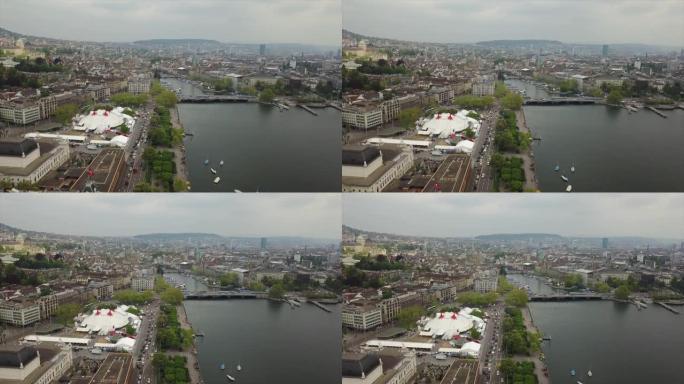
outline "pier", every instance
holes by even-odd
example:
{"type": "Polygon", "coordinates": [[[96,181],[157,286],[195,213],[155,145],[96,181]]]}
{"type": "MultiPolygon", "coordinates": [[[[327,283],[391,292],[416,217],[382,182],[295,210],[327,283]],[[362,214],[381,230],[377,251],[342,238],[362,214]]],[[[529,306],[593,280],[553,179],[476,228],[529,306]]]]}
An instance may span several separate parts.
{"type": "Polygon", "coordinates": [[[681,313],[677,310],[666,304],[662,302],[656,301],[655,303],[672,312],[675,314],[679,314],[681,313]]]}
{"type": "Polygon", "coordinates": [[[645,107],[655,113],[664,118],[667,118],[667,115],[666,115],[659,110],[653,107],[649,106],[645,107]]]}
{"type": "Polygon", "coordinates": [[[309,300],[309,304],[310,303],[329,313],[332,312],[329,308],[327,308],[318,302],[314,300],[309,300]]]}
{"type": "Polygon", "coordinates": [[[313,111],[312,109],[307,106],[302,104],[298,104],[299,107],[316,116],[318,115],[317,112],[313,111]]]}

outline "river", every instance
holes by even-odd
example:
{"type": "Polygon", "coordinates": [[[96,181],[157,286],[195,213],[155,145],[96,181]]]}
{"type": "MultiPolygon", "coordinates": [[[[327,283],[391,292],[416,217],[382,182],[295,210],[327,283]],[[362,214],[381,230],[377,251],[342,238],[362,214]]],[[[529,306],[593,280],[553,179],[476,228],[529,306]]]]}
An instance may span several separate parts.
{"type": "MultiPolygon", "coordinates": [[[[198,338],[197,345],[201,376],[206,384],[223,384],[227,382],[226,373],[236,378],[236,383],[245,384],[278,383],[287,384],[338,384],[341,376],[341,328],[340,305],[326,306],[333,311],[328,313],[310,304],[305,303],[295,309],[286,304],[257,299],[237,300],[184,301],[184,306],[194,329],[204,332],[206,336],[198,338]],[[235,371],[238,364],[242,366],[242,372],[235,371]],[[225,364],[225,371],[219,369],[221,363],[225,364]]],[[[191,277],[171,274],[178,281],[183,282],[188,290],[205,289],[204,284],[196,284],[191,277]]]]}
{"type": "MultiPolygon", "coordinates": [[[[278,108],[256,103],[180,103],[178,107],[180,119],[187,133],[194,134],[185,139],[187,164],[192,190],[200,192],[232,192],[237,189],[246,192],[339,192],[341,188],[341,154],[340,150],[341,130],[341,116],[339,111],[332,108],[316,109],[317,117],[297,107],[281,113],[278,108]],[[217,175],[221,178],[220,183],[214,185],[213,180],[217,175]],[[212,174],[209,169],[214,168],[218,174],[212,174]],[[210,164],[205,166],[204,160],[209,160],[210,164]],[[218,165],[222,159],[225,165],[218,165]]],[[[175,79],[163,79],[174,88],[180,88],[184,95],[200,95],[203,91],[193,84],[175,79]]]]}
{"type": "MultiPolygon", "coordinates": [[[[529,306],[535,325],[553,340],[544,342],[542,348],[546,356],[549,371],[552,382],[574,384],[579,380],[586,384],[603,384],[682,383],[684,378],[684,316],[674,314],[655,304],[650,304],[647,309],[639,311],[634,305],[609,301],[570,301],[566,302],[531,302],[529,306]],[[578,375],[575,379],[568,373],[574,368],[578,375]],[[590,379],[586,374],[589,369],[593,375],[590,379]]],[[[536,292],[549,293],[553,290],[535,278],[510,274],[509,280],[523,282],[536,292]]]]}
{"type": "MultiPolygon", "coordinates": [[[[575,192],[684,192],[684,179],[681,171],[684,167],[684,152],[680,149],[684,140],[684,110],[662,111],[669,117],[663,118],[648,110],[642,109],[633,114],[626,110],[602,105],[560,105],[556,106],[525,106],[524,110],[528,126],[536,137],[541,137],[542,141],[535,141],[532,148],[535,155],[536,173],[540,188],[543,192],[555,192],[564,191],[567,185],[559,176],[566,175],[575,192]],[[574,164],[577,172],[572,173],[569,168],[574,164]],[[553,171],[557,163],[561,168],[559,172],[553,171]]],[[[544,98],[549,96],[544,90],[532,84],[516,80],[508,80],[507,84],[526,90],[528,96],[534,98],[544,98]]]]}

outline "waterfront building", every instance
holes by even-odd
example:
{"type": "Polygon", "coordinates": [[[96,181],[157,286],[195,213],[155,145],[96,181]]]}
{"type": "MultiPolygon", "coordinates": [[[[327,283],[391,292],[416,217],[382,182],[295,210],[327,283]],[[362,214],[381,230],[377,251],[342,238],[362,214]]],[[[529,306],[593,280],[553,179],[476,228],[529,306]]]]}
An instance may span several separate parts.
{"type": "Polygon", "coordinates": [[[495,82],[490,80],[480,80],[472,83],[472,96],[489,96],[494,95],[495,89],[495,82]]]}
{"type": "Polygon", "coordinates": [[[48,384],[57,382],[65,373],[71,369],[73,362],[73,357],[71,349],[67,347],[60,348],[43,346],[38,347],[34,346],[21,345],[19,346],[8,346],[0,348],[0,382],[15,384],[48,384]]]}
{"type": "Polygon", "coordinates": [[[38,103],[27,101],[0,101],[0,119],[14,124],[25,125],[41,120],[41,109],[38,103]]]}
{"type": "Polygon", "coordinates": [[[151,81],[149,75],[143,74],[139,74],[132,77],[128,80],[128,92],[135,94],[148,93],[150,89],[151,81]]]}
{"type": "MultiPolygon", "coordinates": [[[[86,89],[90,98],[96,101],[102,101],[108,99],[110,96],[110,87],[103,85],[89,85],[86,89]]],[[[137,87],[140,87],[141,90],[145,88],[144,84],[134,84],[132,88],[137,91],[132,93],[141,93],[137,87]]],[[[149,83],[147,87],[149,89],[149,83]]]]}
{"type": "Polygon", "coordinates": [[[474,278],[474,290],[481,293],[492,292],[497,290],[498,282],[496,277],[486,276],[481,277],[474,278]]]}
{"type": "Polygon", "coordinates": [[[343,326],[354,329],[363,331],[372,329],[382,324],[382,313],[380,308],[370,303],[363,303],[355,302],[343,306],[341,314],[343,326]]]}
{"type": "Polygon", "coordinates": [[[131,280],[131,288],[136,291],[143,291],[150,290],[154,289],[154,276],[146,275],[139,276],[134,276],[131,280]]]}
{"type": "Polygon", "coordinates": [[[365,146],[349,146],[342,149],[342,192],[381,192],[391,183],[405,174],[413,165],[414,158],[412,149],[408,146],[386,145],[381,147],[365,146]]]}
{"type": "Polygon", "coordinates": [[[421,296],[416,292],[410,292],[402,294],[384,300],[379,303],[378,306],[381,310],[383,323],[388,323],[397,318],[400,311],[405,308],[412,306],[421,304],[421,296]]]}
{"type": "Polygon", "coordinates": [[[40,321],[40,305],[31,300],[23,299],[13,299],[0,302],[0,321],[13,325],[23,327],[34,323],[40,321]]]}
{"type": "Polygon", "coordinates": [[[114,289],[112,284],[107,282],[92,281],[88,284],[88,288],[94,296],[96,300],[108,300],[112,298],[114,289]]]}
{"type": "Polygon", "coordinates": [[[68,143],[61,141],[47,140],[38,142],[32,139],[9,139],[0,141],[0,180],[7,180],[14,183],[25,182],[36,183],[40,180],[48,173],[64,164],[69,158],[69,148],[68,143]]]}
{"type": "Polygon", "coordinates": [[[354,128],[362,129],[366,130],[381,125],[383,122],[383,109],[378,106],[373,104],[364,106],[356,105],[351,106],[349,105],[344,106],[342,112],[342,121],[344,125],[354,128]]]}

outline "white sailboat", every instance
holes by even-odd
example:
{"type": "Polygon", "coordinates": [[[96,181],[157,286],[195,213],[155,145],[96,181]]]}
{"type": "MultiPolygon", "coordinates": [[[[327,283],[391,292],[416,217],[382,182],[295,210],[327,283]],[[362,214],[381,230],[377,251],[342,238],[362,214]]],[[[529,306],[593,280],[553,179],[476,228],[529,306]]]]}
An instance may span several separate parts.
{"type": "Polygon", "coordinates": [[[216,174],[217,173],[215,169],[211,168],[210,169],[210,170],[212,174],[216,174]]]}
{"type": "Polygon", "coordinates": [[[223,166],[224,165],[224,161],[222,159],[219,163],[220,166],[223,166]]]}
{"type": "Polygon", "coordinates": [[[238,370],[236,371],[241,371],[242,369],[241,365],[239,363],[236,368],[238,370]]]}
{"type": "Polygon", "coordinates": [[[226,376],[228,380],[230,380],[232,382],[236,381],[235,380],[235,378],[228,374],[226,376]]]}
{"type": "Polygon", "coordinates": [[[566,176],[562,175],[561,174],[561,179],[566,182],[568,182],[568,178],[566,176]]]}
{"type": "Polygon", "coordinates": [[[213,181],[214,184],[218,184],[220,181],[220,177],[216,177],[213,181]]]}
{"type": "Polygon", "coordinates": [[[568,185],[566,188],[566,192],[571,192],[572,190],[572,185],[568,185]]]}
{"type": "Polygon", "coordinates": [[[593,375],[592,371],[590,369],[587,373],[588,378],[589,377],[592,377],[593,375]]]}

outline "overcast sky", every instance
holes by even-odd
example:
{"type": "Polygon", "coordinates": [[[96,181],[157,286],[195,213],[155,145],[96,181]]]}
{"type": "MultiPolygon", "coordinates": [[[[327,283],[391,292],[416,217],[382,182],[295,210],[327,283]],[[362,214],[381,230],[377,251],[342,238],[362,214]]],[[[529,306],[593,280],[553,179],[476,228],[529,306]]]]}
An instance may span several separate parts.
{"type": "Polygon", "coordinates": [[[256,194],[208,194],[194,193],[172,194],[80,194],[0,194],[0,222],[21,229],[67,234],[124,236],[150,233],[201,232],[230,236],[295,236],[332,239],[339,239],[341,234],[340,194],[272,194],[268,193],[256,194]]]}
{"type": "Polygon", "coordinates": [[[342,0],[344,29],[367,35],[414,41],[457,43],[504,39],[545,39],[558,40],[568,43],[640,43],[669,45],[677,47],[684,45],[684,0],[674,0],[476,0],[342,0]]]}
{"type": "Polygon", "coordinates": [[[444,237],[464,237],[500,233],[551,233],[569,236],[639,236],[684,239],[684,194],[610,194],[606,193],[588,194],[568,194],[539,193],[527,194],[344,194],[343,199],[344,214],[343,221],[348,226],[371,231],[409,235],[444,237]]]}
{"type": "Polygon", "coordinates": [[[247,43],[301,43],[339,46],[341,30],[340,0],[132,0],[0,0],[0,26],[13,31],[30,35],[77,40],[102,41],[131,41],[158,38],[200,38],[213,39],[224,42],[247,43]]]}

